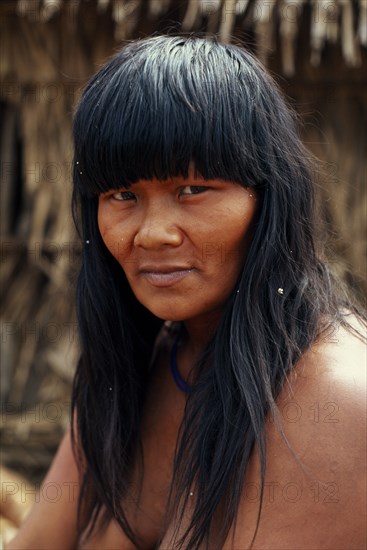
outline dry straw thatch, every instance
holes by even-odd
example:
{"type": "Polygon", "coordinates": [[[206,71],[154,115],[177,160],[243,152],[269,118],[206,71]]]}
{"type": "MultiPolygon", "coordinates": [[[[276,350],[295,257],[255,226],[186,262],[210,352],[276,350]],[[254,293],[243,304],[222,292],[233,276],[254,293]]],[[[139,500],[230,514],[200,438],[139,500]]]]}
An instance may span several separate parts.
{"type": "MultiPolygon", "coordinates": [[[[322,51],[326,42],[335,43],[339,41],[342,47],[343,58],[348,66],[356,67],[361,65],[360,46],[367,47],[367,0],[361,0],[139,0],[97,0],[96,9],[101,13],[109,9],[115,25],[115,37],[117,41],[131,37],[141,21],[142,13],[146,12],[153,20],[163,16],[170,8],[180,6],[182,14],[182,30],[191,31],[201,27],[205,18],[208,32],[218,33],[221,40],[225,42],[230,40],[237,22],[241,27],[253,29],[256,39],[258,56],[266,63],[267,56],[275,47],[275,31],[278,26],[281,39],[281,50],[284,73],[289,76],[295,72],[295,44],[304,8],[307,4],[311,9],[310,34],[311,57],[310,62],[317,67],[320,63],[322,51]]],[[[46,22],[63,9],[68,11],[71,19],[75,20],[82,3],[82,0],[18,0],[17,9],[19,14],[33,18],[37,13],[40,20],[46,22]]]]}
{"type": "MultiPolygon", "coordinates": [[[[344,238],[336,240],[333,250],[341,272],[348,264],[359,273],[363,272],[366,255],[363,228],[366,224],[365,158],[366,140],[362,130],[367,110],[365,98],[366,82],[362,72],[366,67],[367,25],[367,0],[20,0],[16,2],[4,0],[0,5],[0,29],[2,50],[0,100],[1,124],[0,147],[2,178],[1,229],[3,239],[1,270],[3,297],[0,312],[2,327],[2,374],[1,397],[4,405],[0,430],[6,449],[2,460],[23,469],[36,482],[46,466],[63,430],[69,422],[68,405],[72,375],[78,351],[72,293],[72,283],[78,259],[78,249],[70,215],[71,120],[74,105],[82,85],[99,64],[111,54],[121,40],[169,30],[202,31],[218,34],[223,41],[229,41],[232,35],[250,47],[273,70],[283,74],[281,84],[294,99],[306,122],[304,137],[309,146],[324,162],[326,178],[319,180],[324,212],[331,225],[344,238]]],[[[359,290],[365,288],[358,278],[352,281],[359,290]]]]}

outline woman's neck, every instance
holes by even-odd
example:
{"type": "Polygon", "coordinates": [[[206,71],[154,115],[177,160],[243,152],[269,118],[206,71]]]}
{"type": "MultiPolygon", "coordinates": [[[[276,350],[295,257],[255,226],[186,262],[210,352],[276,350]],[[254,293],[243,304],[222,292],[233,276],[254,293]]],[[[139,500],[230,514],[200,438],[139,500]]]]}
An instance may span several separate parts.
{"type": "Polygon", "coordinates": [[[221,311],[216,314],[210,313],[212,314],[203,317],[192,319],[183,322],[184,329],[180,341],[178,353],[178,363],[180,372],[184,379],[186,378],[192,368],[192,367],[209,342],[217,327],[221,316],[221,311]]]}

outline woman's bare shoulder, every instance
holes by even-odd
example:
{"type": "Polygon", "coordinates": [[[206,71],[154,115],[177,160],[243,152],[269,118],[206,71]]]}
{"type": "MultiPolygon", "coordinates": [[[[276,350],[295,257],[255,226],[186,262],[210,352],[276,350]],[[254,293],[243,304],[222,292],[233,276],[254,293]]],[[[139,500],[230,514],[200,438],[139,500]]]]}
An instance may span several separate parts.
{"type": "Polygon", "coordinates": [[[333,463],[346,464],[349,460],[354,460],[354,474],[361,463],[361,453],[366,431],[366,379],[367,347],[363,339],[366,335],[366,328],[355,318],[350,318],[350,328],[339,327],[318,340],[304,355],[288,378],[277,401],[285,434],[303,456],[309,453],[310,462],[326,469],[333,463]]]}
{"type": "MultiPolygon", "coordinates": [[[[324,333],[319,339],[304,355],[298,363],[283,388],[279,401],[293,399],[298,402],[306,404],[319,400],[322,410],[327,413],[327,403],[334,403],[335,412],[344,409],[344,416],[352,416],[361,408],[365,407],[367,346],[366,347],[367,330],[366,326],[354,316],[348,316],[349,327],[340,326],[324,333]]],[[[336,423],[333,414],[330,409],[329,423],[336,423]]]]}
{"type": "MultiPolygon", "coordinates": [[[[282,436],[275,421],[269,419],[267,426],[267,461],[263,509],[259,529],[254,548],[310,549],[350,548],[363,549],[366,533],[365,512],[366,498],[366,345],[349,329],[340,327],[331,334],[322,338],[304,355],[288,378],[277,401],[280,422],[283,432],[282,436]]],[[[251,501],[255,488],[259,486],[260,470],[256,452],[250,464],[244,494],[243,517],[255,516],[259,500],[251,501]]],[[[251,533],[241,521],[237,542],[239,547],[248,547],[251,533]]],[[[356,319],[352,319],[352,324],[362,335],[366,330],[356,319]]]]}

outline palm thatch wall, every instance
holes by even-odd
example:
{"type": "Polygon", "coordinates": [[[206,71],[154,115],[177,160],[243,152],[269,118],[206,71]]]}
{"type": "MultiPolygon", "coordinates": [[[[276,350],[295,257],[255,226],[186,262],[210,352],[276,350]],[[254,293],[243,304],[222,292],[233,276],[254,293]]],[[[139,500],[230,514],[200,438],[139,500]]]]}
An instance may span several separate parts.
{"type": "Polygon", "coordinates": [[[331,249],[332,259],[360,294],[367,288],[363,278],[366,261],[366,192],[365,185],[366,117],[367,1],[363,0],[29,0],[3,1],[0,5],[0,29],[1,43],[0,86],[1,225],[2,238],[1,257],[2,299],[0,312],[2,335],[2,375],[1,379],[3,462],[20,470],[36,481],[41,477],[69,420],[70,386],[78,349],[73,303],[73,289],[79,249],[71,221],[70,208],[71,123],[73,108],[83,83],[124,39],[181,30],[217,33],[224,42],[234,39],[254,51],[271,69],[305,121],[304,138],[309,147],[322,161],[323,170],[317,174],[323,213],[334,233],[331,249]],[[350,267],[355,275],[347,275],[350,267]]]}

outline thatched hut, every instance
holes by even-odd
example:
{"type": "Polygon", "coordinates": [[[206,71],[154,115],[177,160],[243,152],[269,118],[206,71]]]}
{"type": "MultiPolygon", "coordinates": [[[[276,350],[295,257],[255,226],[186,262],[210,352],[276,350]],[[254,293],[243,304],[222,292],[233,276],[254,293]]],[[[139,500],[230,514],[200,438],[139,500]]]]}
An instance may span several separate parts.
{"type": "Polygon", "coordinates": [[[158,33],[195,30],[218,34],[223,41],[234,39],[254,51],[274,73],[304,120],[304,139],[311,150],[321,159],[323,168],[318,177],[323,213],[333,233],[330,250],[333,260],[360,294],[366,289],[363,277],[366,260],[366,189],[364,185],[366,170],[366,146],[367,0],[9,0],[0,3],[1,61],[0,69],[1,159],[2,303],[1,307],[2,339],[2,415],[3,461],[23,471],[35,481],[42,476],[69,417],[70,384],[78,351],[72,294],[78,249],[70,214],[71,123],[73,107],[84,82],[124,39],[158,33]],[[348,275],[349,267],[355,276],[348,275]]]}

